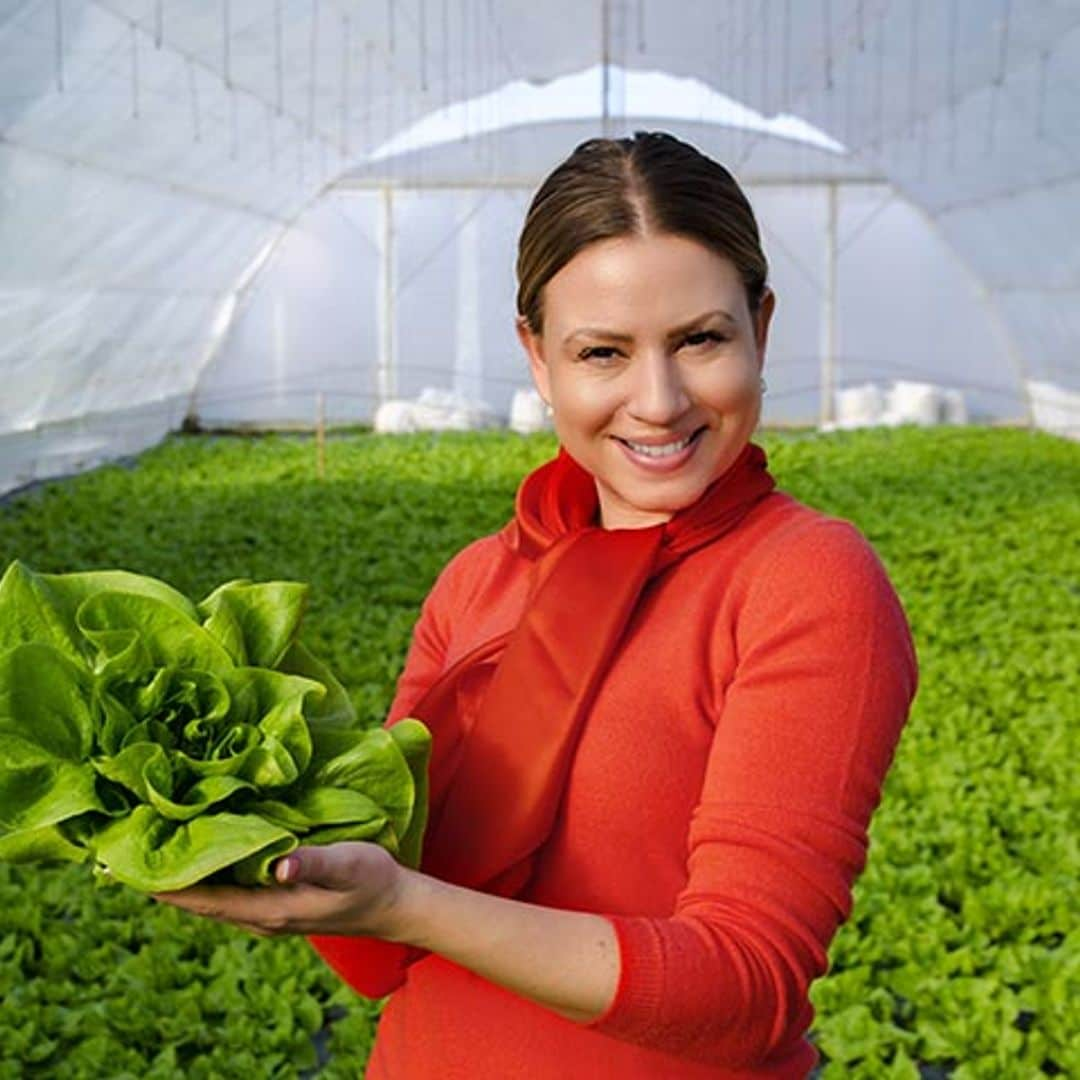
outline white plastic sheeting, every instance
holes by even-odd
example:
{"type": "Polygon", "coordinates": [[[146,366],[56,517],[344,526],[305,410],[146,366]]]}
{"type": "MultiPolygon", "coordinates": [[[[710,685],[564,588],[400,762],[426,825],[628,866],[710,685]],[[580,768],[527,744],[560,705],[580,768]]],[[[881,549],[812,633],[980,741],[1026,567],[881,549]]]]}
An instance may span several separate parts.
{"type": "MultiPolygon", "coordinates": [[[[375,178],[399,187],[402,213],[411,187],[449,182],[482,191],[493,181],[532,185],[584,135],[663,127],[689,134],[747,181],[884,180],[955,256],[984,315],[955,334],[986,338],[986,372],[955,379],[942,323],[928,325],[912,302],[904,347],[942,371],[938,381],[996,395],[1002,417],[1017,414],[1075,431],[1080,374],[1080,0],[683,0],[553,0],[542,5],[493,0],[0,0],[0,487],[45,475],[63,463],[126,452],[174,426],[229,342],[230,362],[247,363],[249,384],[280,368],[286,399],[307,360],[290,352],[293,330],[245,327],[247,346],[229,329],[257,280],[300,215],[343,176],[375,178]],[[700,123],[649,109],[624,73],[663,72],[727,97],[765,119],[794,115],[848,149],[844,156],[736,126],[724,127],[703,95],[700,123]],[[516,83],[543,88],[605,61],[592,116],[578,122],[531,123],[499,88],[516,83]],[[387,156],[387,146],[456,104],[464,136],[438,147],[387,156]],[[276,339],[283,355],[264,352],[276,339]]],[[[406,392],[409,368],[446,366],[449,385],[465,390],[490,377],[489,323],[464,318],[513,275],[498,242],[498,261],[461,262],[468,247],[427,254],[459,260],[442,270],[414,268],[417,309],[443,289],[454,293],[453,348],[440,355],[402,294],[395,326],[385,311],[411,257],[376,218],[365,242],[379,253],[369,280],[356,279],[354,336],[313,362],[346,369],[343,397],[374,371],[374,400],[406,392]]],[[[877,347],[843,311],[857,285],[890,291],[893,253],[881,247],[873,277],[838,281],[836,378],[864,381],[867,372],[844,369],[844,354],[869,358],[877,347]]],[[[826,336],[810,323],[788,329],[816,369],[826,336]]],[[[784,212],[755,197],[779,264],[784,212]]],[[[521,224],[508,212],[504,240],[521,224]]],[[[343,298],[349,287],[335,278],[330,290],[343,298]]]]}
{"type": "MultiPolygon", "coordinates": [[[[515,390],[530,383],[525,355],[513,329],[515,243],[532,189],[494,182],[485,188],[417,187],[387,192],[346,185],[335,188],[300,217],[240,302],[223,345],[203,373],[192,406],[204,426],[312,425],[322,391],[329,420],[337,422],[370,420],[380,399],[414,398],[429,385],[488,401],[507,418],[515,390]],[[380,246],[389,206],[392,222],[392,287],[380,285],[387,264],[380,246]]],[[[885,387],[894,379],[965,385],[973,418],[1025,418],[1026,392],[974,278],[926,221],[885,185],[854,181],[837,186],[837,271],[834,376],[836,388],[875,380],[885,387]]],[[[821,414],[821,346],[824,338],[827,184],[770,182],[747,185],[760,218],[778,300],[766,365],[768,387],[762,415],[767,423],[815,423],[821,414]]]]}

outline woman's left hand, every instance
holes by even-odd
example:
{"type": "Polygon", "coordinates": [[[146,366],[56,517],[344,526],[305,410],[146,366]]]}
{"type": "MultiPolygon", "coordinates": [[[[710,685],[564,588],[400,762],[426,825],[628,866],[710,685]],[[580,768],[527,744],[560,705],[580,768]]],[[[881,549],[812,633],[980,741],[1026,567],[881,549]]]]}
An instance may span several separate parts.
{"type": "Polygon", "coordinates": [[[179,891],[152,894],[155,899],[216,920],[232,923],[259,936],[275,936],[288,934],[389,936],[406,871],[382,846],[367,842],[341,842],[322,846],[302,846],[277,862],[274,871],[277,884],[265,887],[209,886],[196,885],[179,891]]]}

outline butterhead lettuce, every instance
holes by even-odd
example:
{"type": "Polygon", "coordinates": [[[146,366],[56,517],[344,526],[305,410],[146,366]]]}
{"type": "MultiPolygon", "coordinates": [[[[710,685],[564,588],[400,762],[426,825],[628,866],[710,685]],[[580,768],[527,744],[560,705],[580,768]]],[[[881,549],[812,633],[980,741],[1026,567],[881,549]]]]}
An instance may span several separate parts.
{"type": "Polygon", "coordinates": [[[418,867],[426,818],[430,733],[418,719],[404,719],[389,728],[361,725],[341,683],[296,637],[309,593],[304,583],[229,581],[197,604],[155,578],[115,570],[62,574],[36,573],[16,560],[0,580],[0,859],[12,861],[93,860],[96,875],[149,892],[176,890],[207,879],[245,884],[268,883],[272,862],[301,844],[367,839],[388,848],[404,865],[418,867]]]}

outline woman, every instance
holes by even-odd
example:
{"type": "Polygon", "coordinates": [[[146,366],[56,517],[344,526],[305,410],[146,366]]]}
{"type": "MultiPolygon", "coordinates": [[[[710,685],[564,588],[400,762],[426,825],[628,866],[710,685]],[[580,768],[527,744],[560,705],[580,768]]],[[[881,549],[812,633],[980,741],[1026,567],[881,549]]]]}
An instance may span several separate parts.
{"type": "Polygon", "coordinates": [[[727,170],[668,134],[638,132],[633,138],[587,140],[546,179],[530,207],[519,245],[518,333],[561,442],[559,455],[524,479],[508,526],[467,546],[445,567],[424,604],[387,722],[419,715],[434,731],[431,808],[421,871],[406,870],[372,843],[301,848],[277,865],[280,887],[256,891],[198,888],[163,898],[262,933],[303,933],[345,978],[369,996],[393,992],[380,1021],[367,1077],[692,1078],[804,1077],[818,1058],[805,1034],[813,1017],[807,989],[826,969],[828,943],[851,910],[851,886],[866,862],[868,825],[917,686],[916,660],[905,617],[880,561],[857,529],[776,491],[763,451],[749,440],[759,419],[767,335],[775,303],[752,209],[727,170]]]}

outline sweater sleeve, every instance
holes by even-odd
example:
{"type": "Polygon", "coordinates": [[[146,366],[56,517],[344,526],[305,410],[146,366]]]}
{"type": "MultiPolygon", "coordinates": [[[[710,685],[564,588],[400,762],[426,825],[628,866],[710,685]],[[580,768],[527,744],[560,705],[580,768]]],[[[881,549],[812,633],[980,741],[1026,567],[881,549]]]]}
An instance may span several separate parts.
{"type": "Polygon", "coordinates": [[[670,917],[610,915],[620,948],[621,974],[613,1002],[589,1027],[612,1036],[689,1059],[727,1067],[753,1067],[791,1046],[808,1029],[814,1014],[807,995],[810,984],[827,970],[829,943],[852,909],[852,886],[866,863],[869,824],[917,687],[917,661],[904,611],[875,552],[853,524],[827,517],[804,529],[794,543],[775,554],[749,587],[734,628],[738,662],[732,682],[718,689],[721,703],[700,795],[689,824],[687,878],[670,917]]]}

